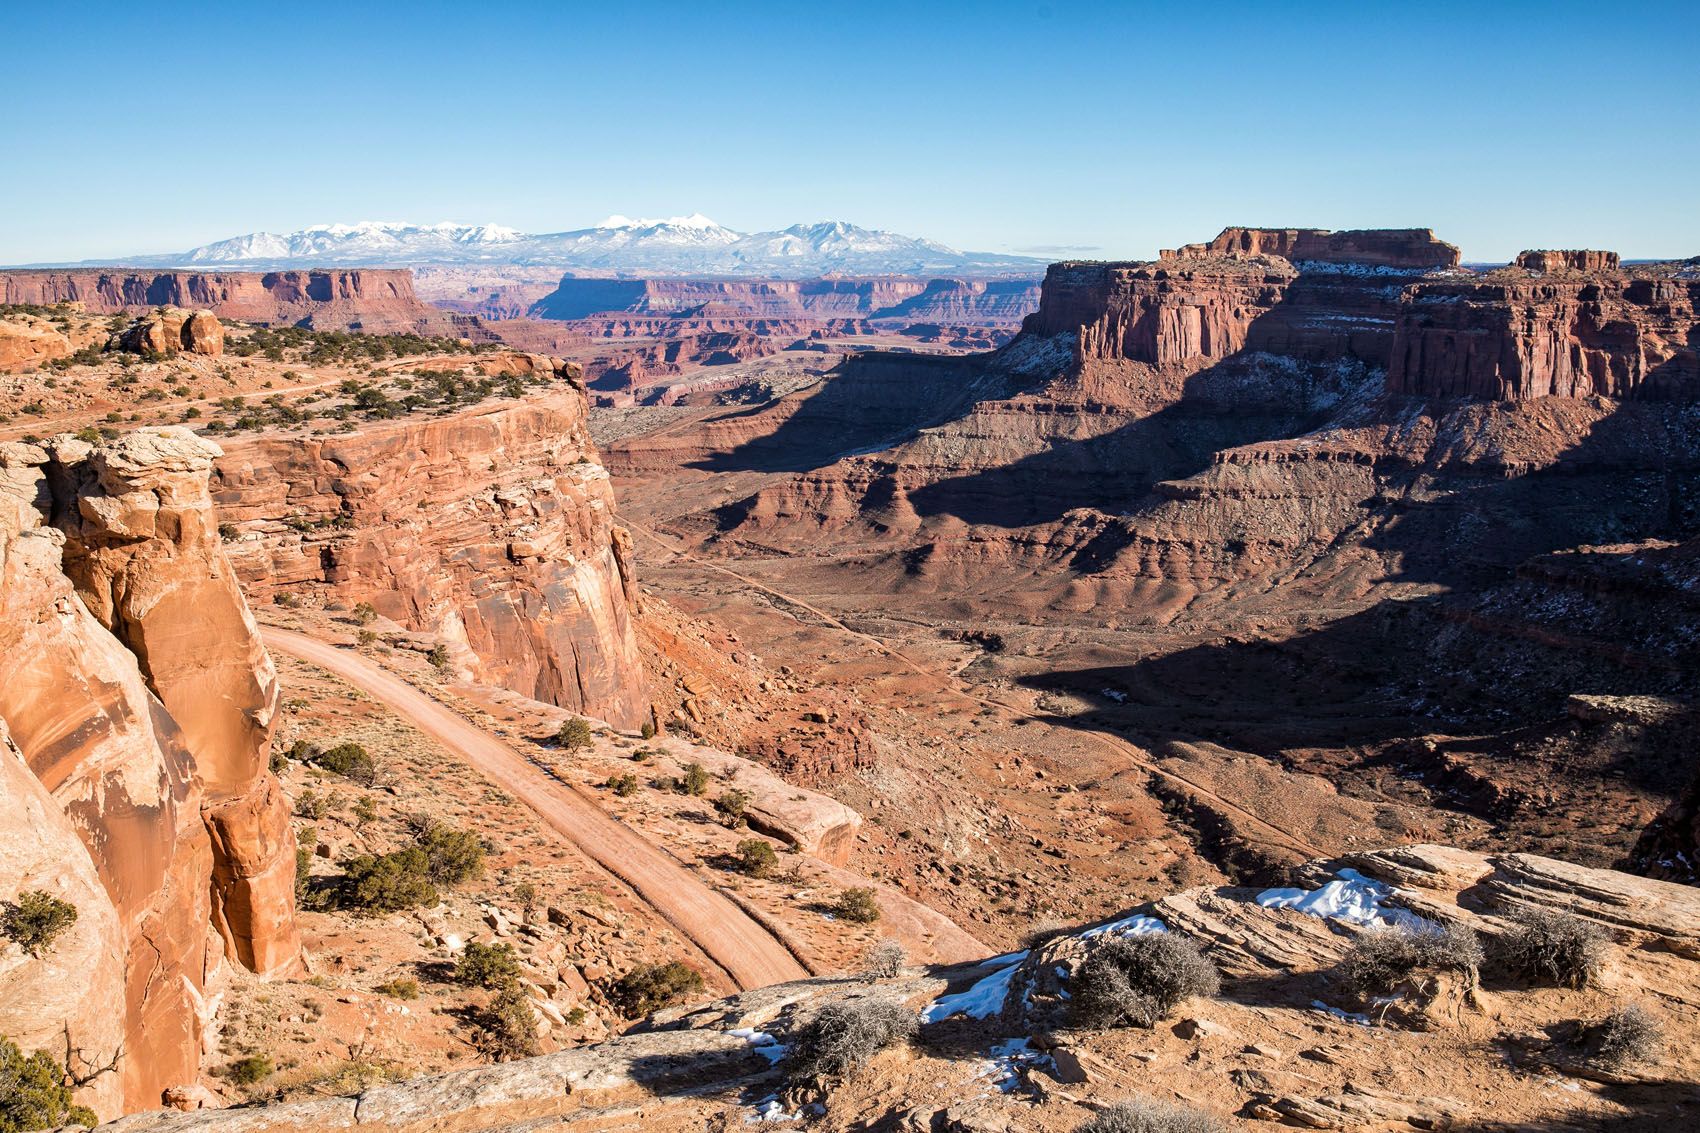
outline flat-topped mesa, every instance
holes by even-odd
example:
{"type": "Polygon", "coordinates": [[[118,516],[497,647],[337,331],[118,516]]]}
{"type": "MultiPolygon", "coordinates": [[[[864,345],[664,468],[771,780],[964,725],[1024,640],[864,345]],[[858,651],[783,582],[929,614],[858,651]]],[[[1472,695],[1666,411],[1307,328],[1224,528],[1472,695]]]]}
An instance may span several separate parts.
{"type": "Polygon", "coordinates": [[[1539,273],[1568,272],[1592,273],[1618,271],[1621,266],[1619,254],[1615,252],[1595,250],[1525,250],[1519,254],[1513,262],[1514,266],[1539,273]]]}
{"type": "Polygon", "coordinates": [[[1226,227],[1213,241],[1160,251],[1160,261],[1194,258],[1276,256],[1295,262],[1324,262],[1415,270],[1456,267],[1461,260],[1458,247],[1437,239],[1431,229],[1382,229],[1332,231],[1323,229],[1226,227]]]}

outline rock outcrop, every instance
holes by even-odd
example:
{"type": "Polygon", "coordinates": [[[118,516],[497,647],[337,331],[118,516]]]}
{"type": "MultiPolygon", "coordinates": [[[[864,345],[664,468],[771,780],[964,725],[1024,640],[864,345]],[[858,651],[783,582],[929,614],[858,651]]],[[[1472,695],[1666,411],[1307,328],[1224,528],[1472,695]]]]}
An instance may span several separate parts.
{"type": "Polygon", "coordinates": [[[33,370],[46,363],[70,355],[74,349],[70,338],[48,320],[35,315],[15,314],[0,319],[0,373],[33,370]]]}
{"type": "Polygon", "coordinates": [[[223,352],[224,338],[223,329],[217,317],[209,311],[190,311],[173,307],[162,307],[139,318],[118,335],[118,344],[121,349],[149,356],[167,356],[183,352],[218,358],[223,352]]]}
{"type": "Polygon", "coordinates": [[[634,593],[627,532],[616,524],[613,491],[587,431],[584,390],[574,384],[521,402],[500,402],[443,418],[395,420],[340,437],[255,438],[229,442],[212,478],[220,515],[240,532],[228,549],[238,573],[253,592],[267,597],[281,589],[320,591],[327,600],[371,603],[381,614],[416,630],[437,634],[453,651],[455,665],[490,683],[636,730],[650,715],[632,622],[634,593]]]}
{"type": "MultiPolygon", "coordinates": [[[[95,986],[121,979],[125,994],[106,1003],[125,1038],[116,1073],[125,1107],[156,1104],[164,1088],[198,1078],[206,990],[220,959],[208,949],[210,925],[224,931],[232,958],[273,972],[293,962],[293,836],[266,768],[275,681],[231,575],[218,553],[205,482],[215,446],[176,428],[139,431],[96,447],[66,436],[44,446],[0,445],[0,716],[30,771],[82,843],[116,919],[117,931],[98,945],[102,955],[122,958],[117,974],[90,968],[85,977],[95,986]]],[[[91,926],[101,925],[103,905],[87,910],[91,926]]]]}
{"type": "Polygon", "coordinates": [[[1221,256],[1248,257],[1272,256],[1294,261],[1317,261],[1379,267],[1422,270],[1453,267],[1460,262],[1459,248],[1437,239],[1431,229],[1329,231],[1324,229],[1286,229],[1227,227],[1212,241],[1187,245],[1159,253],[1162,260],[1202,258],[1221,256]]]}
{"type": "Polygon", "coordinates": [[[1543,274],[1562,271],[1583,272],[1617,271],[1621,266],[1619,254],[1615,252],[1594,250],[1528,250],[1520,253],[1512,263],[1519,268],[1543,274]]]}
{"type": "Polygon", "coordinates": [[[0,303],[49,305],[66,301],[81,302],[91,313],[139,312],[163,306],[207,310],[222,318],[265,324],[288,324],[324,329],[357,329],[372,333],[427,333],[490,340],[494,337],[476,316],[447,314],[416,298],[411,274],[405,270],[373,269],[322,271],[304,270],[273,272],[136,272],[115,268],[79,270],[17,270],[0,272],[0,303]]]}

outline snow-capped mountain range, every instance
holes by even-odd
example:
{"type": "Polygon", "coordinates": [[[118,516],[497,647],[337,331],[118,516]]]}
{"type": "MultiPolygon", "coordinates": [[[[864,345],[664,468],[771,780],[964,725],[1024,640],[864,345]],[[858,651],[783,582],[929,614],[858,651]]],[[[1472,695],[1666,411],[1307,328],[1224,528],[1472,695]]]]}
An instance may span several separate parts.
{"type": "Polygon", "coordinates": [[[927,274],[1036,275],[1046,262],[1021,256],[959,251],[933,241],[831,221],[745,234],[698,214],[661,219],[636,219],[615,215],[590,228],[534,235],[495,225],[418,224],[391,222],[319,225],[284,234],[254,232],[173,254],[128,257],[118,262],[126,266],[223,268],[265,270],[310,267],[400,267],[430,265],[536,266],[627,275],[702,275],[804,277],[826,274],[927,274]]]}

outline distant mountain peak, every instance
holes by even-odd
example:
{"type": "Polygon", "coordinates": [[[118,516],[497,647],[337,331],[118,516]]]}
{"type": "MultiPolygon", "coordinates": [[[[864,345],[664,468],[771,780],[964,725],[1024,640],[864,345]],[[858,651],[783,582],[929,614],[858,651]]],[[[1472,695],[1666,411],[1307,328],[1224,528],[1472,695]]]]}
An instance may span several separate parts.
{"type": "Polygon", "coordinates": [[[390,221],[318,224],[287,233],[256,231],[175,254],[130,258],[126,264],[155,267],[212,266],[254,270],[309,267],[399,267],[433,265],[536,266],[631,276],[766,276],[804,278],[821,274],[1038,276],[1045,261],[1018,256],[959,251],[937,242],[834,220],[792,225],[784,230],[744,233],[724,226],[700,213],[664,218],[637,218],[616,214],[590,228],[548,233],[527,233],[500,225],[390,221]]]}

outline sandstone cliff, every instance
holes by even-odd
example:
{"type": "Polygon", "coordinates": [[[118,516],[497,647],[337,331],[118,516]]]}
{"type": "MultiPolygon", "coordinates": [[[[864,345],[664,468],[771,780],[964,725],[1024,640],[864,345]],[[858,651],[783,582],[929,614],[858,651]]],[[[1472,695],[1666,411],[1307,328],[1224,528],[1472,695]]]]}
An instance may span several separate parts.
{"type": "MultiPolygon", "coordinates": [[[[123,1053],[116,1071],[125,1107],[156,1104],[164,1087],[194,1081],[199,1073],[205,990],[219,960],[208,948],[210,924],[224,932],[231,957],[265,972],[293,964],[298,945],[293,924],[293,836],[266,767],[276,682],[233,579],[218,550],[205,482],[216,447],[180,429],[141,430],[97,447],[65,436],[43,447],[0,445],[0,716],[33,776],[81,841],[113,911],[118,931],[98,942],[102,956],[122,958],[119,970],[88,970],[90,985],[121,979],[123,1011],[106,1010],[123,1025],[123,1053]]],[[[56,1031],[69,1022],[62,1003],[39,1002],[41,1025],[56,1031]]],[[[91,926],[102,924],[104,905],[97,900],[87,912],[91,926]]]]}
{"type": "Polygon", "coordinates": [[[585,393],[576,384],[520,402],[502,402],[442,418],[387,421],[343,437],[249,438],[230,442],[213,475],[220,515],[241,533],[228,548],[238,573],[257,595],[303,587],[344,603],[370,602],[384,617],[438,636],[455,649],[455,664],[485,681],[634,730],[650,717],[641,664],[631,624],[634,596],[626,532],[616,525],[613,491],[586,429],[585,393]]]}
{"type": "Polygon", "coordinates": [[[322,329],[355,329],[373,333],[409,332],[463,336],[486,341],[494,338],[476,317],[448,314],[416,298],[411,274],[407,270],[373,269],[323,271],[241,272],[137,272],[116,268],[84,270],[16,270],[0,272],[0,303],[48,305],[66,301],[79,302],[94,313],[134,312],[163,306],[211,310],[218,317],[265,324],[292,324],[322,329]]]}

